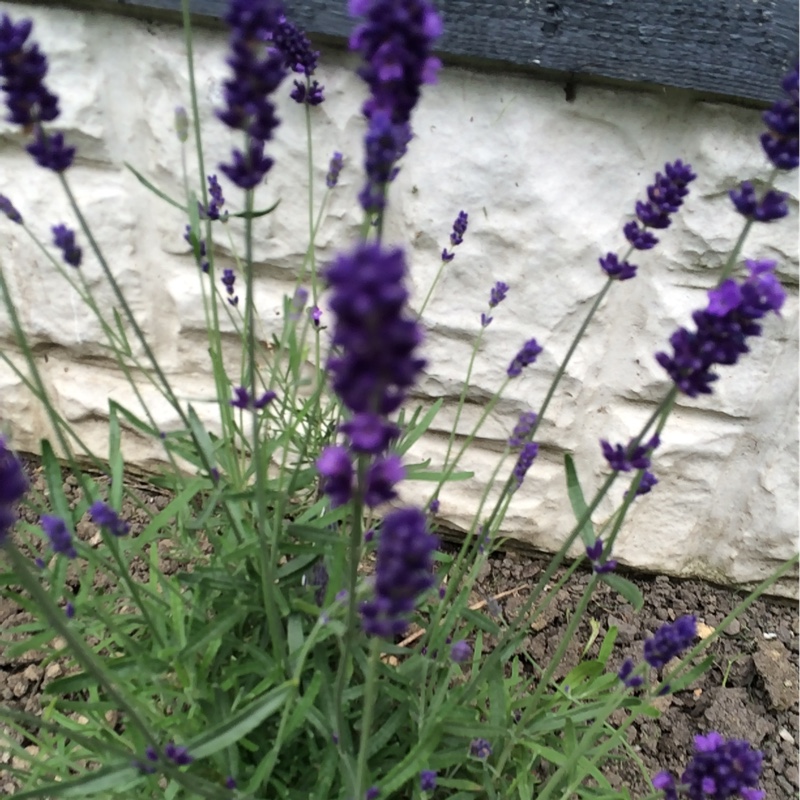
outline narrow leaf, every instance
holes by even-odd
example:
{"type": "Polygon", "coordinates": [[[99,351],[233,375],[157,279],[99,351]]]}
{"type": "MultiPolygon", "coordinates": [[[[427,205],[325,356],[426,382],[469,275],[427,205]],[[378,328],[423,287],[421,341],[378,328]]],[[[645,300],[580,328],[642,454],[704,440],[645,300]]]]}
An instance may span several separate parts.
{"type": "MultiPolygon", "coordinates": [[[[582,519],[588,508],[579,481],[573,458],[569,453],[565,453],[564,459],[567,483],[568,496],[577,520],[582,519]]],[[[580,531],[580,535],[584,543],[587,547],[592,545],[596,542],[596,537],[591,519],[588,519],[580,531]]]]}

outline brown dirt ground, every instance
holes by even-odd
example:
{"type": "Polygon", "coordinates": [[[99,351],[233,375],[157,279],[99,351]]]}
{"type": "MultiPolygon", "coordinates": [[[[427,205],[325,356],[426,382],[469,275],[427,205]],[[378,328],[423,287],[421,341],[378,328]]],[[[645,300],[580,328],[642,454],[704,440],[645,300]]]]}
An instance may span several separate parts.
{"type": "MultiPolygon", "coordinates": [[[[658,719],[641,718],[629,728],[629,742],[652,774],[666,768],[679,773],[692,749],[693,736],[717,729],[723,736],[745,738],[765,753],[762,787],[768,800],[796,800],[800,786],[798,748],[798,683],[799,617],[797,604],[763,597],[711,645],[715,666],[684,691],[663,699],[663,712],[658,719]]],[[[564,675],[577,663],[590,634],[590,617],[600,626],[600,640],[611,625],[618,627],[618,639],[610,667],[616,668],[627,655],[639,659],[643,643],[660,625],[686,613],[695,614],[705,626],[715,627],[742,598],[729,590],[698,581],[631,575],[645,597],[645,606],[639,613],[605,586],[600,588],[558,674],[564,675]]],[[[30,618],[13,602],[0,596],[0,723],[4,704],[36,714],[41,711],[41,688],[62,673],[57,663],[44,668],[35,653],[12,661],[5,657],[2,642],[9,630],[30,618]]],[[[500,598],[489,604],[491,612],[511,616],[524,603],[527,587],[532,586],[547,562],[544,556],[510,552],[493,554],[481,570],[475,598],[500,598]]],[[[545,662],[556,646],[590,575],[580,571],[560,590],[544,616],[535,621],[524,644],[528,652],[539,663],[545,662]]],[[[628,787],[633,797],[646,796],[651,790],[635,765],[622,760],[605,772],[613,784],[628,787]]],[[[0,749],[0,796],[12,796],[17,785],[2,765],[11,762],[11,754],[0,749]]],[[[132,506],[124,510],[135,534],[146,516],[132,506]]],[[[152,507],[163,508],[167,501],[163,495],[140,492],[140,497],[152,507]]],[[[63,486],[69,496],[75,497],[78,482],[68,476],[63,486]]],[[[39,489],[44,486],[33,458],[28,463],[39,489]]],[[[92,536],[93,528],[78,526],[78,535],[92,536]]],[[[168,554],[164,552],[163,570],[170,571],[168,554]]],[[[132,571],[147,569],[144,564],[133,565],[132,571]]]]}

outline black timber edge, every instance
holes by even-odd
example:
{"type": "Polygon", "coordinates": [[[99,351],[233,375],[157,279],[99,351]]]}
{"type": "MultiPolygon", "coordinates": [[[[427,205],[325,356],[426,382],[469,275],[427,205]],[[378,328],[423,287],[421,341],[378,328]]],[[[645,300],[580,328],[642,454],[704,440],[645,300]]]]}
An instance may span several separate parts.
{"type": "MultiPolygon", "coordinates": [[[[439,55],[447,62],[527,71],[575,80],[685,89],[712,96],[762,105],[778,97],[780,78],[798,58],[798,0],[434,0],[445,22],[445,32],[439,43],[439,55]]],[[[355,24],[347,11],[347,0],[285,0],[288,16],[317,40],[342,45],[355,24]]],[[[179,22],[180,0],[58,0],[48,4],[148,16],[179,22]]],[[[193,17],[200,24],[219,20],[227,6],[226,0],[189,0],[193,17]]]]}

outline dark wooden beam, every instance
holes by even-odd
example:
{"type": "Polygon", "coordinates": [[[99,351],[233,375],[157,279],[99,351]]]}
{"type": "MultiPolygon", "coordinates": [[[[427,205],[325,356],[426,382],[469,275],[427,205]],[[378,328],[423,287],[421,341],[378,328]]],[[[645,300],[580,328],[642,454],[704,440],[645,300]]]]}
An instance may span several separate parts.
{"type": "MultiPolygon", "coordinates": [[[[445,21],[445,33],[440,42],[440,54],[444,60],[539,73],[546,77],[574,75],[577,81],[604,81],[641,86],[688,89],[706,95],[748,102],[769,103],[778,95],[780,78],[798,57],[798,0],[438,0],[436,4],[445,21]]],[[[347,0],[286,0],[287,13],[316,40],[342,44],[355,23],[347,14],[347,0]]],[[[59,5],[89,6],[98,10],[166,14],[172,19],[180,9],[180,0],[90,0],[63,2],[59,5]]],[[[199,23],[217,21],[226,7],[226,0],[191,0],[191,8],[199,23]]]]}

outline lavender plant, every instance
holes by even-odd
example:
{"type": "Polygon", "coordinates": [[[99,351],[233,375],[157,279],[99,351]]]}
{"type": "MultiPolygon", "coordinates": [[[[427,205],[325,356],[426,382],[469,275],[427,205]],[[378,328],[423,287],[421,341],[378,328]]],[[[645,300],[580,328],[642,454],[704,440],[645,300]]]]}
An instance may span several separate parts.
{"type": "MultiPolygon", "coordinates": [[[[108,458],[93,452],[53,404],[3,271],[0,289],[25,365],[0,354],[41,404],[55,434],[40,452],[47,492],[35,491],[7,437],[0,437],[0,533],[4,593],[38,614],[36,622],[16,630],[12,656],[35,648],[66,665],[65,675],[46,686],[49,703],[40,716],[5,707],[2,721],[37,744],[39,758],[8,740],[18,761],[19,797],[331,798],[627,797],[604,778],[604,763],[624,750],[625,730],[662,695],[680,690],[711,661],[701,653],[728,622],[798,562],[795,557],[750,595],[711,637],[697,643],[696,619],[690,615],[666,624],[616,671],[607,668],[617,634],[612,627],[596,652],[561,680],[556,670],[600,582],[640,605],[636,587],[615,571],[614,544],[630,506],[657,486],[655,457],[676,397],[712,394],[719,367],[736,364],[785,301],[772,261],[739,259],[750,227],[787,216],[786,196],[771,187],[778,173],[798,166],[798,68],[783,80],[783,97],[764,116],[763,150],[774,167],[761,194],[746,180],[730,197],[745,223],[708,301],[656,356],[669,388],[642,430],[626,444],[600,441],[609,476],[587,502],[572,458],[565,459],[566,487],[577,522],[513,619],[497,619],[468,606],[480,567],[501,542],[497,536],[515,493],[535,478],[536,434],[580,340],[612,287],[637,275],[631,256],[655,248],[688,196],[695,172],[680,160],[664,165],[622,231],[628,247],[598,258],[606,279],[538,408],[523,412],[480,499],[474,522],[455,555],[441,550],[435,515],[448,482],[469,477],[460,461],[511,381],[533,368],[544,346],[531,337],[509,355],[505,378],[458,449],[456,433],[484,335],[511,287],[497,280],[482,315],[442,465],[404,463],[443,405],[410,410],[408,396],[424,371],[422,314],[468,228],[468,213],[459,212],[426,301],[412,310],[405,250],[383,240],[392,184],[411,141],[414,106],[441,66],[433,51],[443,23],[428,0],[352,0],[349,11],[359,20],[350,39],[366,87],[361,240],[343,244],[338,258],[318,266],[315,241],[327,198],[347,164],[333,152],[320,205],[310,178],[307,250],[293,291],[284,298],[281,330],[271,343],[264,337],[254,295],[253,225],[280,207],[256,211],[255,192],[274,166],[268,147],[279,122],[273,97],[294,73],[290,97],[303,107],[309,132],[325,90],[314,77],[319,55],[276,0],[231,0],[224,20],[230,31],[227,80],[218,119],[242,138],[218,172],[240,191],[232,193],[208,170],[199,117],[188,1],[183,3],[192,113],[179,108],[174,125],[184,158],[193,126],[199,184],[195,191],[185,168],[185,197],[170,198],[132,167],[140,182],[187,215],[185,236],[197,263],[206,319],[217,425],[203,425],[194,405],[178,395],[155,356],[71,189],[69,169],[77,151],[49,126],[59,118],[59,99],[46,88],[47,59],[32,40],[32,21],[0,18],[0,74],[10,121],[20,127],[35,165],[54,172],[73,209],[77,230],[60,221],[51,228],[53,251],[8,197],[0,196],[0,213],[22,228],[101,325],[105,350],[128,380],[139,406],[109,404],[108,458]],[[571,562],[555,588],[586,564],[592,576],[549,663],[534,663],[523,650],[526,627],[552,603],[554,575],[578,539],[586,555],[571,562]],[[163,509],[148,507],[132,488],[121,450],[124,427],[158,444],[166,467],[150,484],[168,491],[163,509]],[[232,267],[217,263],[215,237],[234,218],[243,224],[242,250],[232,267]],[[631,478],[618,511],[597,531],[592,514],[621,475],[631,478]],[[163,431],[138,388],[144,378],[180,422],[175,430],[163,431]],[[83,271],[88,260],[98,263],[116,299],[112,310],[97,302],[83,271]],[[424,503],[399,503],[399,483],[412,479],[434,485],[424,503]],[[219,321],[226,316],[241,342],[238,364],[226,352],[219,321]],[[65,468],[78,480],[81,498],[71,503],[62,489],[65,468]],[[64,592],[68,569],[81,577],[77,595],[64,592]],[[178,569],[161,571],[164,546],[178,569]],[[127,519],[133,507],[147,517],[142,527],[127,519]],[[145,579],[132,577],[136,561],[148,565],[145,579]],[[614,728],[609,719],[624,708],[626,721],[614,728]],[[77,535],[88,523],[97,540],[77,535]]],[[[760,752],[711,731],[700,737],[681,777],[663,771],[652,778],[654,797],[759,800],[760,752]]],[[[308,135],[309,176],[315,162],[308,135]]]]}

